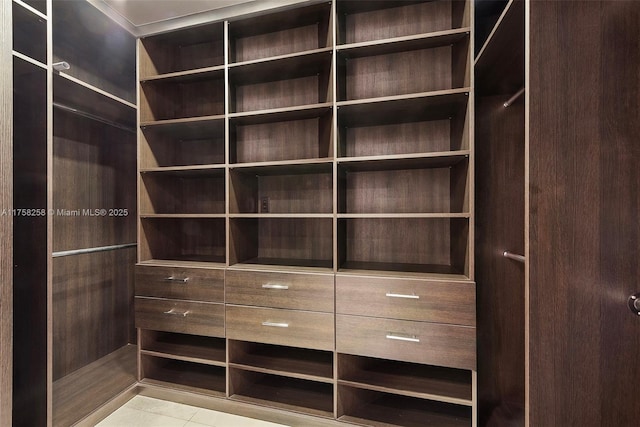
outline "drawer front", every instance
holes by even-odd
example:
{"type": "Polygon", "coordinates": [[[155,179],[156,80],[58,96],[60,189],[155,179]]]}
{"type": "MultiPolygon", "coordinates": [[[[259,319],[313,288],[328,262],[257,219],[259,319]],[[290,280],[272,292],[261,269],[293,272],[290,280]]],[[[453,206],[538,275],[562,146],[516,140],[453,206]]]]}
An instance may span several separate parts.
{"type": "Polygon", "coordinates": [[[291,310],[226,305],[227,338],[231,339],[289,346],[322,350],[334,350],[334,314],[291,310]]]}
{"type": "Polygon", "coordinates": [[[224,337],[225,332],[224,323],[224,304],[191,302],[167,299],[156,299],[135,297],[135,316],[137,328],[180,333],[218,337],[224,337]]]}
{"type": "Polygon", "coordinates": [[[218,302],[224,302],[224,270],[153,266],[138,266],[136,268],[136,295],[153,297],[218,302]]]}
{"type": "Polygon", "coordinates": [[[231,270],[226,272],[226,302],[232,304],[258,306],[326,312],[334,312],[334,274],[327,275],[315,274],[245,271],[237,271],[231,270]]]}
{"type": "Polygon", "coordinates": [[[445,282],[421,280],[350,276],[336,276],[336,313],[345,314],[453,324],[469,326],[476,326],[476,295],[475,282],[445,282]]]}
{"type": "Polygon", "coordinates": [[[377,318],[342,315],[338,315],[336,319],[336,351],[343,353],[374,357],[472,370],[476,370],[476,329],[471,327],[377,318]]]}

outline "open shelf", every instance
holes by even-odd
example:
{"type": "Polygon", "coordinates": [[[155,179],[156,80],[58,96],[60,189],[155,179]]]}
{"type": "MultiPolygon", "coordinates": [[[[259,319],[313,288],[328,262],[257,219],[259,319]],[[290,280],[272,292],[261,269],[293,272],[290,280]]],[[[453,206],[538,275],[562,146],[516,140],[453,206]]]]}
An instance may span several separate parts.
{"type": "Polygon", "coordinates": [[[225,338],[207,337],[192,335],[146,330],[141,330],[141,340],[140,347],[142,352],[159,354],[169,358],[174,357],[179,357],[186,361],[222,366],[226,366],[226,349],[225,338]]]}
{"type": "Polygon", "coordinates": [[[501,94],[506,96],[505,101],[519,90],[524,87],[524,71],[525,67],[524,60],[524,1],[518,0],[511,0],[504,9],[491,33],[476,58],[475,66],[476,80],[476,87],[479,88],[478,95],[501,94]]]}
{"type": "Polygon", "coordinates": [[[416,153],[443,152],[469,149],[468,128],[469,124],[468,103],[468,89],[439,92],[431,92],[399,97],[382,98],[360,101],[340,102],[338,112],[338,153],[340,157],[350,157],[384,155],[404,155],[416,153]]]}
{"type": "Polygon", "coordinates": [[[231,218],[230,223],[230,266],[237,263],[254,264],[281,265],[308,267],[324,267],[331,268],[333,264],[333,243],[332,234],[333,227],[331,218],[231,218]]]}
{"type": "Polygon", "coordinates": [[[224,65],[224,39],[223,21],[217,23],[183,29],[169,33],[140,38],[140,45],[139,73],[142,80],[155,76],[224,65]]]}
{"type": "Polygon", "coordinates": [[[380,392],[355,388],[344,385],[338,385],[338,412],[339,420],[359,424],[378,427],[387,426],[420,427],[428,426],[449,427],[470,427],[472,423],[472,407],[462,406],[446,403],[425,400],[413,397],[401,396],[380,392]]]}
{"type": "Polygon", "coordinates": [[[265,167],[237,168],[230,170],[230,192],[229,207],[230,213],[282,213],[286,214],[301,213],[333,213],[333,175],[331,163],[317,163],[275,167],[265,167]]]}
{"type": "Polygon", "coordinates": [[[166,260],[225,263],[225,218],[141,218],[141,240],[139,248],[141,261],[154,260],[166,260]]]}
{"type": "Polygon", "coordinates": [[[474,57],[478,54],[505,8],[509,2],[509,0],[484,0],[475,3],[474,8],[475,37],[474,46],[475,46],[474,57]]]}
{"type": "Polygon", "coordinates": [[[13,50],[38,61],[43,64],[47,64],[47,21],[16,3],[12,3],[13,32],[13,50]]]}
{"type": "Polygon", "coordinates": [[[338,220],[338,247],[339,269],[372,270],[423,273],[466,275],[468,270],[468,220],[464,218],[350,218],[338,220]]]}
{"type": "Polygon", "coordinates": [[[327,417],[333,417],[333,384],[305,380],[261,373],[230,367],[229,372],[229,382],[230,386],[229,395],[233,399],[245,402],[313,415],[327,417]]]}
{"type": "Polygon", "coordinates": [[[229,362],[232,366],[248,370],[256,370],[266,373],[275,373],[280,375],[331,383],[333,379],[333,352],[291,347],[229,340],[229,362]]]}
{"type": "Polygon", "coordinates": [[[469,213],[468,160],[463,156],[453,156],[387,160],[344,162],[339,164],[338,175],[338,213],[469,213]]]}
{"type": "Polygon", "coordinates": [[[184,166],[225,164],[224,116],[213,118],[203,119],[184,119],[176,121],[172,121],[151,125],[143,125],[140,134],[140,169],[184,166]]]}
{"type": "Polygon", "coordinates": [[[22,0],[22,2],[32,7],[43,14],[47,15],[47,7],[46,0],[22,0]]]}
{"type": "Polygon", "coordinates": [[[462,370],[366,357],[338,354],[338,379],[340,383],[358,388],[369,389],[395,394],[416,397],[468,406],[472,406],[472,389],[471,372],[462,370]]]}
{"type": "Polygon", "coordinates": [[[140,214],[143,216],[147,214],[225,214],[225,169],[218,169],[148,172],[141,174],[140,189],[140,214]]]}
{"type": "Polygon", "coordinates": [[[331,78],[332,50],[328,49],[321,49],[303,54],[286,56],[275,60],[253,62],[248,64],[229,67],[230,112],[235,113],[312,105],[331,102],[333,98],[331,78]]]}
{"type": "Polygon", "coordinates": [[[224,115],[225,92],[224,71],[218,71],[212,74],[206,73],[202,79],[193,79],[193,77],[186,81],[170,79],[166,80],[152,80],[140,83],[140,122],[146,122],[172,119],[224,115]]]}
{"type": "Polygon", "coordinates": [[[338,54],[337,62],[338,82],[338,99],[342,101],[365,99],[470,87],[470,69],[469,36],[465,34],[452,44],[439,45],[429,38],[421,39],[422,45],[414,40],[410,43],[397,43],[392,46],[386,45],[356,49],[348,49],[338,54]]]}
{"type": "Polygon", "coordinates": [[[446,0],[434,1],[409,1],[405,0],[387,1],[376,1],[346,0],[337,2],[338,30],[338,45],[349,44],[449,30],[470,26],[469,6],[467,2],[446,0]]]}
{"type": "Polygon", "coordinates": [[[217,366],[170,359],[142,354],[141,357],[141,377],[143,383],[161,385],[165,385],[186,391],[212,395],[224,398],[226,389],[226,368],[222,366],[217,366]]]}
{"type": "Polygon", "coordinates": [[[229,122],[230,134],[229,139],[230,163],[246,163],[272,161],[324,158],[333,157],[332,130],[332,109],[325,105],[299,110],[285,110],[267,111],[262,114],[238,117],[237,115],[231,117],[229,122]]]}
{"type": "Polygon", "coordinates": [[[231,22],[229,28],[229,53],[230,63],[250,61],[328,47],[332,45],[332,31],[330,23],[331,7],[329,3],[314,5],[270,14],[266,20],[263,15],[231,22]]]}

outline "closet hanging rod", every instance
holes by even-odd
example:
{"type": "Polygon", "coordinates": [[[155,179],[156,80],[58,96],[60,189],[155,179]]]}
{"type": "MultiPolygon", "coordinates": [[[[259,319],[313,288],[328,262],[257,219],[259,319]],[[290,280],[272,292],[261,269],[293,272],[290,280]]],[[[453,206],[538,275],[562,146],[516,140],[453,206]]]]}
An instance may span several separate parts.
{"type": "Polygon", "coordinates": [[[503,254],[504,257],[518,261],[524,263],[525,261],[525,257],[522,255],[515,254],[508,251],[504,251],[503,254]]]}
{"type": "Polygon", "coordinates": [[[525,91],[525,89],[524,87],[521,89],[508,100],[509,101],[504,102],[503,106],[506,108],[513,104],[525,91]]]}
{"type": "Polygon", "coordinates": [[[79,115],[86,118],[103,123],[116,128],[132,133],[136,133],[135,129],[100,117],[90,113],[86,112],[58,103],[54,102],[53,105],[56,108],[79,115]]]}
{"type": "Polygon", "coordinates": [[[135,243],[131,243],[129,244],[125,244],[106,246],[90,248],[71,250],[55,252],[51,253],[53,258],[62,257],[83,254],[87,254],[92,253],[109,251],[128,248],[135,247],[138,245],[135,243]]]}

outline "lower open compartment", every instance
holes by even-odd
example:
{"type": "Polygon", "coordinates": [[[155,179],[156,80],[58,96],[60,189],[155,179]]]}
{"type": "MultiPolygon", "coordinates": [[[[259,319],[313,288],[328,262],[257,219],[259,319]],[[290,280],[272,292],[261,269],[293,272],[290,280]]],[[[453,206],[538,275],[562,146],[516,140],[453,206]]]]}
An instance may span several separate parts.
{"type": "Polygon", "coordinates": [[[167,332],[147,330],[140,330],[140,346],[142,352],[172,355],[186,359],[192,359],[201,363],[224,365],[226,360],[226,346],[224,338],[210,337],[167,332]]]}
{"type": "Polygon", "coordinates": [[[371,426],[436,427],[470,427],[472,423],[472,407],[433,401],[358,388],[342,385],[338,385],[338,420],[371,426]]]}
{"type": "Polygon", "coordinates": [[[215,366],[204,364],[153,356],[141,354],[141,379],[143,383],[159,385],[164,385],[182,390],[221,397],[225,397],[226,385],[226,368],[223,366],[215,366]]]}
{"type": "Polygon", "coordinates": [[[327,417],[333,417],[333,384],[300,379],[249,371],[242,369],[229,367],[229,396],[235,400],[318,416],[327,417]]]}

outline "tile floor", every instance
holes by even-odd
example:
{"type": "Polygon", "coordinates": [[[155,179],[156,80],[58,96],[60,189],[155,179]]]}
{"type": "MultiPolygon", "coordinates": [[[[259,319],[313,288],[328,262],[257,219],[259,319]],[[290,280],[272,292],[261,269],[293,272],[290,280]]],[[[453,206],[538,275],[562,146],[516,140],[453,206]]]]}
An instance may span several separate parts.
{"type": "Polygon", "coordinates": [[[287,427],[282,425],[220,412],[157,399],[141,396],[136,396],[99,423],[96,427],[287,427]]]}

